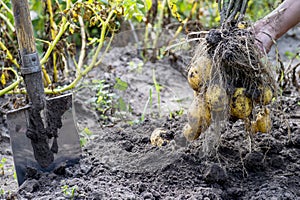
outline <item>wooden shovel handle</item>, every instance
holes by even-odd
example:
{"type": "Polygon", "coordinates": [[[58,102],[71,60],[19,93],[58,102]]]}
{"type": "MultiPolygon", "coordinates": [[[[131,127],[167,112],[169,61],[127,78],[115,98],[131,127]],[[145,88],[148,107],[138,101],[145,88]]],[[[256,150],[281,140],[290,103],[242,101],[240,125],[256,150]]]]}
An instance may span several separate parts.
{"type": "MultiPolygon", "coordinates": [[[[22,62],[22,66],[24,70],[28,65],[24,64],[24,60],[28,60],[28,55],[37,53],[36,52],[35,40],[34,38],[33,29],[31,20],[30,15],[28,0],[11,0],[13,9],[15,24],[16,31],[18,40],[19,50],[20,55],[22,62]]],[[[44,108],[44,101],[45,97],[44,92],[44,87],[40,68],[40,64],[39,59],[31,58],[36,61],[39,70],[37,70],[31,73],[22,74],[26,85],[26,89],[33,108],[40,110],[44,108]]]]}
{"type": "Polygon", "coordinates": [[[23,54],[28,54],[35,53],[36,51],[35,43],[32,25],[30,17],[30,13],[29,9],[28,2],[27,0],[11,0],[13,8],[14,18],[18,41],[20,53],[23,54]]]}

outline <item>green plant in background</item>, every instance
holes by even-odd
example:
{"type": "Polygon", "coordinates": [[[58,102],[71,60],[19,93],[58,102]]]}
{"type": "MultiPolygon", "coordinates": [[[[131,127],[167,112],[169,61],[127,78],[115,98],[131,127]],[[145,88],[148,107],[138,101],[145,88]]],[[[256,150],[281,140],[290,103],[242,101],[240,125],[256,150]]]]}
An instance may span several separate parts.
{"type": "Polygon", "coordinates": [[[262,18],[275,9],[282,1],[283,0],[250,0],[248,4],[246,15],[250,20],[254,22],[262,18]]]}
{"type": "Polygon", "coordinates": [[[87,128],[85,128],[79,133],[80,137],[80,146],[83,147],[84,147],[91,138],[92,134],[93,135],[92,131],[91,131],[87,128]]]}
{"type": "Polygon", "coordinates": [[[184,109],[182,108],[178,109],[180,110],[173,111],[169,111],[169,118],[172,119],[176,116],[182,116],[184,112],[184,109]]]}
{"type": "Polygon", "coordinates": [[[131,112],[131,108],[129,104],[125,102],[123,98],[119,95],[118,96],[117,91],[121,92],[125,92],[126,91],[128,87],[128,83],[124,81],[119,78],[116,78],[115,82],[113,85],[110,83],[104,80],[92,80],[92,83],[87,87],[91,87],[92,91],[95,92],[95,96],[90,99],[89,102],[93,109],[97,111],[99,115],[102,122],[104,122],[109,119],[107,118],[117,113],[126,112],[131,112]]]}
{"type": "Polygon", "coordinates": [[[65,185],[61,187],[63,194],[67,197],[71,199],[74,199],[75,195],[75,193],[78,189],[78,187],[76,186],[71,187],[71,188],[67,185],[65,185]]]}
{"type": "Polygon", "coordinates": [[[96,110],[100,113],[101,117],[101,118],[106,119],[106,115],[105,115],[108,110],[112,108],[113,101],[115,94],[110,91],[111,86],[104,80],[93,80],[94,83],[97,83],[96,88],[96,94],[95,98],[96,98],[93,104],[96,110]]]}
{"type": "Polygon", "coordinates": [[[7,158],[3,157],[0,162],[0,174],[2,177],[5,173],[4,166],[7,161],[7,158]]]}
{"type": "MultiPolygon", "coordinates": [[[[116,106],[113,107],[117,108],[120,111],[126,112],[131,110],[130,105],[127,105],[123,98],[121,97],[119,97],[117,98],[117,102],[116,106]]],[[[119,78],[116,78],[116,81],[114,85],[114,89],[116,89],[116,90],[124,92],[125,91],[128,89],[128,83],[124,81],[119,78]]]]}
{"type": "Polygon", "coordinates": [[[140,120],[142,123],[145,119],[145,117],[147,110],[147,109],[150,103],[150,113],[152,113],[153,100],[152,95],[152,90],[150,87],[149,92],[149,96],[144,106],[143,112],[141,116],[140,120]]]}
{"type": "Polygon", "coordinates": [[[158,106],[159,117],[161,117],[161,94],[160,92],[163,87],[157,82],[155,74],[155,70],[153,68],[153,72],[152,76],[153,82],[156,92],[157,96],[158,106]]]}

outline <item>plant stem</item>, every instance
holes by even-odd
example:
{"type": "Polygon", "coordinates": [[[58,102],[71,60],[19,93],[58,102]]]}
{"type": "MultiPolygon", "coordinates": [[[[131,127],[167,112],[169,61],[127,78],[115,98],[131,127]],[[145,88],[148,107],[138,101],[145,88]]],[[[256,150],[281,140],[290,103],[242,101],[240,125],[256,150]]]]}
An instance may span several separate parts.
{"type": "Polygon", "coordinates": [[[114,33],[112,33],[112,35],[106,48],[103,54],[100,59],[99,59],[95,65],[96,66],[100,65],[103,59],[105,54],[107,53],[109,48],[110,48],[111,43],[114,37],[114,33]]]}
{"type": "Polygon", "coordinates": [[[50,85],[51,84],[51,80],[44,65],[41,66],[44,79],[46,83],[44,84],[46,85],[50,85]]]}
{"type": "MultiPolygon", "coordinates": [[[[40,61],[41,66],[42,65],[46,63],[49,57],[55,46],[60,39],[63,34],[66,30],[70,23],[68,22],[66,17],[64,15],[62,18],[62,23],[60,27],[59,31],[56,36],[54,40],[52,41],[47,50],[44,56],[40,61]]],[[[71,2],[70,0],[66,0],[67,4],[66,9],[69,9],[71,4],[71,2]]]]}
{"type": "MultiPolygon", "coordinates": [[[[51,36],[51,40],[54,40],[56,36],[57,30],[57,26],[54,20],[53,13],[52,5],[52,1],[51,0],[47,0],[46,3],[47,9],[49,14],[50,30],[51,36]]],[[[53,52],[52,56],[53,62],[53,82],[58,82],[58,78],[57,63],[57,56],[56,52],[53,52]]]]}
{"type": "Polygon", "coordinates": [[[164,9],[167,2],[168,1],[164,0],[162,2],[161,8],[162,7],[159,14],[156,33],[155,39],[153,43],[153,48],[156,48],[160,33],[161,33],[161,30],[163,22],[164,9]]]}
{"type": "Polygon", "coordinates": [[[1,13],[0,14],[0,18],[2,18],[6,23],[13,33],[14,31],[15,33],[15,28],[14,27],[7,17],[1,13]]]}
{"type": "Polygon", "coordinates": [[[18,85],[21,81],[21,79],[18,75],[18,74],[14,69],[10,67],[11,68],[3,68],[3,70],[8,70],[12,71],[17,79],[17,80],[10,85],[1,90],[0,91],[0,96],[1,96],[14,89],[14,88],[18,86],[18,85]]]}
{"type": "Polygon", "coordinates": [[[13,16],[13,13],[11,9],[7,7],[7,5],[1,0],[0,1],[0,2],[5,9],[13,16]]]}
{"type": "Polygon", "coordinates": [[[44,56],[40,61],[41,66],[42,65],[46,63],[49,57],[55,46],[58,42],[63,34],[66,30],[70,23],[69,23],[65,17],[63,17],[62,22],[62,24],[60,28],[58,33],[55,38],[51,43],[48,48],[44,56]]]}
{"type": "Polygon", "coordinates": [[[86,40],[86,37],[84,24],[83,19],[81,16],[78,16],[78,20],[80,25],[81,39],[81,49],[78,63],[76,71],[77,74],[80,73],[81,69],[83,65],[83,61],[85,56],[86,40]]]}
{"type": "Polygon", "coordinates": [[[16,60],[17,59],[13,58],[12,54],[10,52],[7,48],[1,41],[0,39],[0,47],[5,53],[6,51],[6,55],[9,61],[11,61],[15,66],[16,64],[17,68],[20,68],[20,66],[16,60]]]}
{"type": "Polygon", "coordinates": [[[108,27],[109,23],[115,12],[115,10],[111,10],[108,16],[102,25],[100,37],[98,46],[90,64],[82,72],[78,73],[78,75],[73,81],[73,82],[66,86],[62,88],[52,90],[46,89],[45,88],[45,93],[48,94],[55,94],[65,92],[65,91],[73,89],[81,79],[84,76],[90,71],[92,70],[95,65],[97,61],[97,59],[101,49],[102,49],[104,43],[106,31],[108,27]]]}
{"type": "Polygon", "coordinates": [[[153,68],[153,81],[157,95],[158,102],[159,116],[160,118],[161,116],[161,98],[160,94],[161,86],[157,83],[155,74],[155,70],[153,68]]]}

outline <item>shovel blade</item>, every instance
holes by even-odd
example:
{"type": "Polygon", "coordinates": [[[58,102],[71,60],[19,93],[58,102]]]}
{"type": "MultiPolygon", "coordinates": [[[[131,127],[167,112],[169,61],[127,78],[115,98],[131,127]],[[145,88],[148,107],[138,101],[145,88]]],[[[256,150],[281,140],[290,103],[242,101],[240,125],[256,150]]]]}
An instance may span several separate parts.
{"type": "Polygon", "coordinates": [[[32,172],[32,169],[42,172],[50,172],[60,167],[73,165],[79,161],[81,154],[81,150],[78,132],[74,120],[74,112],[72,100],[72,94],[68,94],[46,100],[46,107],[42,114],[44,124],[48,124],[52,122],[57,122],[56,115],[50,113],[61,113],[61,125],[57,132],[57,145],[54,145],[53,140],[55,139],[50,139],[47,141],[49,144],[49,149],[54,146],[56,146],[57,152],[53,154],[54,156],[53,162],[46,167],[42,167],[35,159],[34,152],[31,140],[26,135],[27,130],[29,123],[29,106],[16,110],[11,111],[7,113],[7,123],[11,144],[18,184],[21,185],[26,179],[28,175],[30,176],[29,172],[32,172]],[[64,106],[64,112],[60,111],[64,106]]]}

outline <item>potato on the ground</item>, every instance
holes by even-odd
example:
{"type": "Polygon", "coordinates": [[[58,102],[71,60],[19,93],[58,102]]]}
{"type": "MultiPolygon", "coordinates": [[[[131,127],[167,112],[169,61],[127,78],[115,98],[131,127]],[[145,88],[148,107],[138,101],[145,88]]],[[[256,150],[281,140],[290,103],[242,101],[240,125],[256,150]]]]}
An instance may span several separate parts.
{"type": "Polygon", "coordinates": [[[251,130],[249,130],[253,133],[261,132],[262,133],[267,133],[271,130],[272,126],[270,114],[270,110],[268,108],[264,108],[264,109],[259,111],[256,116],[256,120],[251,122],[251,130]]]}
{"type": "Polygon", "coordinates": [[[152,133],[150,139],[151,143],[153,146],[157,146],[162,147],[160,146],[165,146],[169,141],[163,138],[162,135],[162,134],[166,133],[166,130],[165,130],[161,128],[156,128],[152,133]]]}
{"type": "Polygon", "coordinates": [[[186,133],[185,131],[185,135],[187,139],[188,140],[194,140],[198,138],[202,132],[204,132],[209,126],[211,122],[211,114],[209,108],[207,104],[202,96],[198,95],[199,96],[195,97],[188,111],[188,123],[190,127],[186,133]]]}
{"type": "Polygon", "coordinates": [[[270,114],[270,110],[268,108],[264,108],[262,111],[257,114],[256,119],[256,127],[257,132],[267,133],[268,132],[271,130],[272,126],[270,114]]]}
{"type": "Polygon", "coordinates": [[[237,88],[236,89],[230,100],[230,112],[231,116],[241,119],[245,119],[251,114],[252,110],[252,102],[250,98],[245,95],[246,88],[237,88]]]}
{"type": "Polygon", "coordinates": [[[261,103],[262,105],[266,105],[271,103],[273,97],[273,93],[271,88],[270,87],[266,85],[267,86],[259,86],[258,89],[260,93],[259,97],[256,100],[257,103],[261,103]]]}
{"type": "Polygon", "coordinates": [[[208,87],[207,90],[205,94],[205,99],[211,111],[217,112],[221,112],[225,110],[227,108],[228,104],[228,99],[227,95],[226,90],[218,85],[215,84],[208,87]]]}
{"type": "Polygon", "coordinates": [[[190,87],[194,90],[198,92],[202,85],[204,85],[209,79],[210,81],[211,76],[212,64],[210,58],[205,56],[200,56],[196,63],[193,63],[188,72],[188,80],[190,87]]]}

